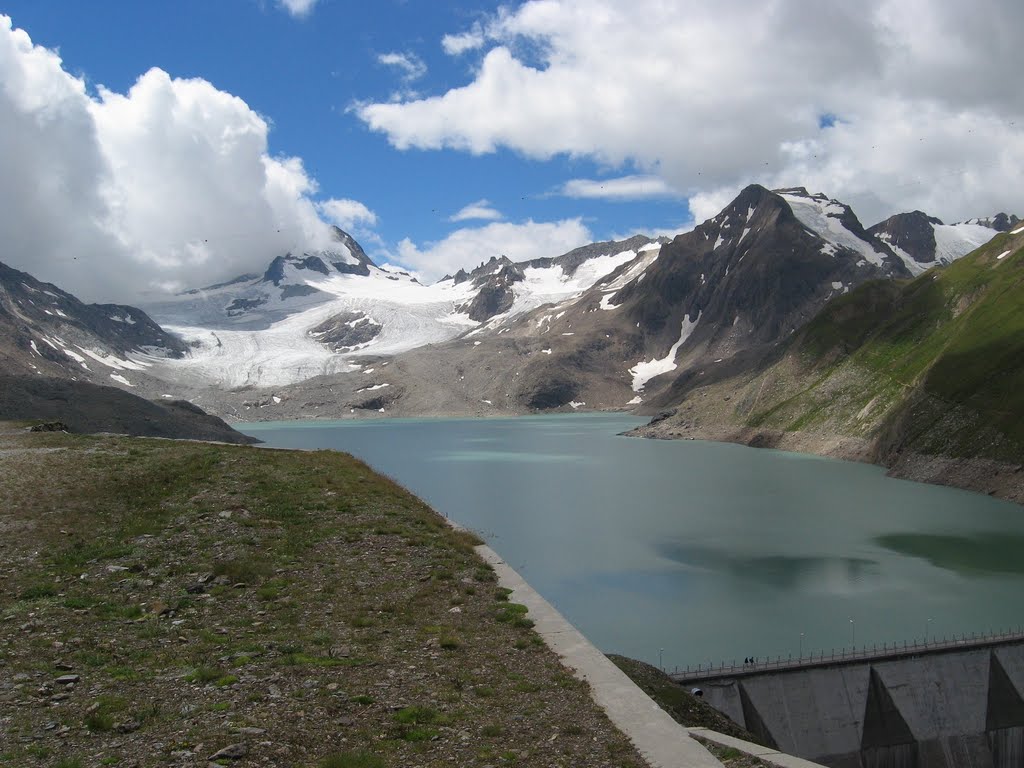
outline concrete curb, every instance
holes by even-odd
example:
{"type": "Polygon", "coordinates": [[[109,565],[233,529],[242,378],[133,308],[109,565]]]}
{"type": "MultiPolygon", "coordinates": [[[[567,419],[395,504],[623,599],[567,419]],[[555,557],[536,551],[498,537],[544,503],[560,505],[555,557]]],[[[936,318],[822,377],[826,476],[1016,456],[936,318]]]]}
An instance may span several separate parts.
{"type": "Polygon", "coordinates": [[[689,728],[688,731],[691,735],[696,736],[723,747],[730,747],[739,751],[756,757],[768,764],[784,768],[825,768],[819,764],[760,745],[703,728],[689,728]]]}
{"type": "MultiPolygon", "coordinates": [[[[512,591],[510,599],[527,607],[536,631],[579,679],[589,683],[594,701],[605,710],[611,720],[632,742],[651,768],[721,768],[722,764],[703,746],[690,737],[687,729],[677,723],[594,646],[492,549],[486,545],[478,545],[475,550],[496,572],[500,585],[512,591]]],[[[798,763],[788,763],[787,767],[798,768],[798,763]]]]}

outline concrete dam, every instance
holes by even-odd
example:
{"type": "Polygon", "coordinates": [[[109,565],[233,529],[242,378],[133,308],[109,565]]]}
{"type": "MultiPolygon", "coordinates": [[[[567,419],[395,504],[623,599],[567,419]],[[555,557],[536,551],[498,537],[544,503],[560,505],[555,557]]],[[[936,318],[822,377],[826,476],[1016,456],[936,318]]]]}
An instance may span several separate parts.
{"type": "Polygon", "coordinates": [[[775,749],[836,768],[1020,768],[1024,762],[1024,636],[1017,634],[1007,637],[966,640],[807,660],[728,667],[673,674],[673,679],[688,688],[699,687],[710,704],[775,749]]]}

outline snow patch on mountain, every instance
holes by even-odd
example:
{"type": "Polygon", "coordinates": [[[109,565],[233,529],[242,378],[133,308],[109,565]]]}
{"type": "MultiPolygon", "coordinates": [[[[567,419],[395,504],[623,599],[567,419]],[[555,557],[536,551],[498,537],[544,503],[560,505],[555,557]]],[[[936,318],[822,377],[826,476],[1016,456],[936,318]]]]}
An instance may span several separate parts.
{"type": "Polygon", "coordinates": [[[976,224],[961,223],[950,225],[934,225],[936,248],[935,258],[937,262],[947,264],[958,259],[990,241],[995,234],[994,230],[988,227],[976,224]]]}
{"type": "MultiPolygon", "coordinates": [[[[848,229],[840,219],[848,210],[846,206],[823,195],[808,195],[780,192],[780,196],[787,202],[797,219],[808,229],[836,246],[847,248],[859,254],[867,261],[877,266],[884,265],[885,255],[875,249],[873,245],[859,237],[848,229]]],[[[826,251],[822,252],[834,253],[836,251],[826,251]]]]}
{"type": "Polygon", "coordinates": [[[901,260],[910,272],[912,276],[916,276],[927,270],[931,265],[919,262],[910,254],[894,242],[892,236],[887,232],[880,232],[876,236],[888,246],[901,260]]]}
{"type": "Polygon", "coordinates": [[[599,281],[612,273],[621,266],[635,259],[644,249],[622,251],[618,253],[591,258],[584,262],[571,274],[567,274],[561,265],[556,264],[546,267],[528,267],[523,270],[524,279],[514,284],[513,289],[514,297],[512,305],[508,310],[490,319],[485,326],[489,328],[495,328],[513,318],[549,303],[557,303],[576,298],[599,281]]]}
{"type": "Polygon", "coordinates": [[[670,372],[676,369],[675,357],[679,349],[691,335],[699,322],[701,313],[699,311],[697,317],[691,322],[689,312],[682,321],[680,337],[670,349],[666,357],[649,361],[640,361],[628,371],[633,376],[632,387],[634,392],[642,392],[649,380],[659,375],[670,372]]]}

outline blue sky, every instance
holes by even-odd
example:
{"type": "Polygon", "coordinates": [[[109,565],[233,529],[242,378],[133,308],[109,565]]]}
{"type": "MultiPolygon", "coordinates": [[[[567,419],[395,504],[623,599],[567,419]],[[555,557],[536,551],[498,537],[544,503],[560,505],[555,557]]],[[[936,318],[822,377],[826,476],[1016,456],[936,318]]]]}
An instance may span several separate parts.
{"type": "Polygon", "coordinates": [[[88,282],[95,269],[73,276],[87,295],[177,288],[259,267],[276,248],[303,247],[315,217],[347,225],[378,261],[398,262],[431,278],[504,252],[514,256],[554,255],[591,239],[677,232],[716,212],[746,183],[807,186],[851,203],[867,225],[898,211],[919,208],[952,221],[1019,206],[1024,144],[1016,127],[1024,99],[1001,82],[1024,63],[1017,41],[1004,33],[1024,14],[1015,0],[982,0],[968,8],[954,0],[831,2],[725,0],[712,6],[695,0],[549,0],[429,2],[425,0],[177,0],[173,2],[5,0],[0,13],[10,17],[9,49],[0,66],[19,68],[42,49],[57,54],[5,95],[22,136],[0,150],[0,165],[16,209],[6,214],[25,231],[9,260],[50,280],[61,275],[75,247],[86,265],[106,253],[113,277],[107,290],[88,282]],[[100,188],[94,210],[69,211],[75,198],[49,201],[42,186],[26,196],[24,184],[67,174],[62,190],[100,188]],[[61,130],[35,131],[51,107],[38,101],[40,77],[61,93],[61,130]],[[261,157],[277,160],[264,190],[252,163],[261,157]],[[191,130],[204,135],[206,154],[186,152],[191,130]],[[226,150],[218,138],[238,133],[247,140],[226,150]],[[153,67],[167,74],[133,90],[153,67]],[[84,150],[69,134],[81,121],[84,150]],[[69,167],[94,150],[90,168],[69,167]],[[477,216],[451,217],[474,202],[477,216]],[[73,94],[75,77],[85,81],[85,96],[73,94]],[[167,116],[175,114],[175,129],[162,135],[167,116]],[[289,243],[275,236],[302,230],[289,243]],[[244,199],[249,184],[262,199],[244,199]],[[56,232],[47,215],[64,218],[56,232]],[[189,78],[209,84],[190,91],[189,78]],[[40,222],[36,237],[24,222],[40,222]]]}
{"type": "Polygon", "coordinates": [[[350,109],[358,101],[382,101],[406,87],[433,94],[471,79],[471,62],[444,55],[440,41],[445,34],[465,28],[496,9],[499,3],[436,2],[383,0],[365,4],[322,0],[307,14],[296,17],[271,0],[184,0],[168,3],[105,0],[100,3],[11,1],[1,9],[39,45],[59,50],[66,69],[90,83],[125,93],[141,74],[155,66],[178,78],[204,78],[217,88],[236,95],[271,122],[270,152],[301,157],[308,173],[318,181],[321,196],[360,200],[377,214],[382,244],[367,244],[367,248],[392,250],[403,237],[418,243],[440,240],[459,226],[448,219],[468,204],[485,198],[510,221],[545,221],[582,217],[596,238],[676,227],[690,219],[685,200],[669,199],[617,202],[572,199],[549,193],[570,179],[622,175],[622,169],[602,168],[587,159],[572,159],[563,154],[548,161],[531,160],[507,149],[481,156],[450,150],[395,150],[384,135],[371,131],[350,109]],[[404,82],[402,69],[380,63],[379,56],[396,52],[416,54],[426,67],[426,74],[410,83],[404,82]]]}

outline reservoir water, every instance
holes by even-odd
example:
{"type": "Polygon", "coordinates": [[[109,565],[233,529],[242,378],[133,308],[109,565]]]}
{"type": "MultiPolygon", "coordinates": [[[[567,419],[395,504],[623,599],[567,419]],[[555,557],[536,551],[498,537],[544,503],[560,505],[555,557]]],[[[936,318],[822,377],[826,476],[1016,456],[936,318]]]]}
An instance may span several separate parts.
{"type": "Polygon", "coordinates": [[[275,447],[342,450],[352,453],[414,492],[443,514],[476,531],[598,647],[671,667],[825,650],[1010,628],[1024,623],[1024,508],[965,491],[890,479],[877,467],[797,454],[702,441],[656,441],[618,435],[643,421],[626,415],[582,414],[498,419],[428,419],[242,424],[239,428],[275,447]]]}

